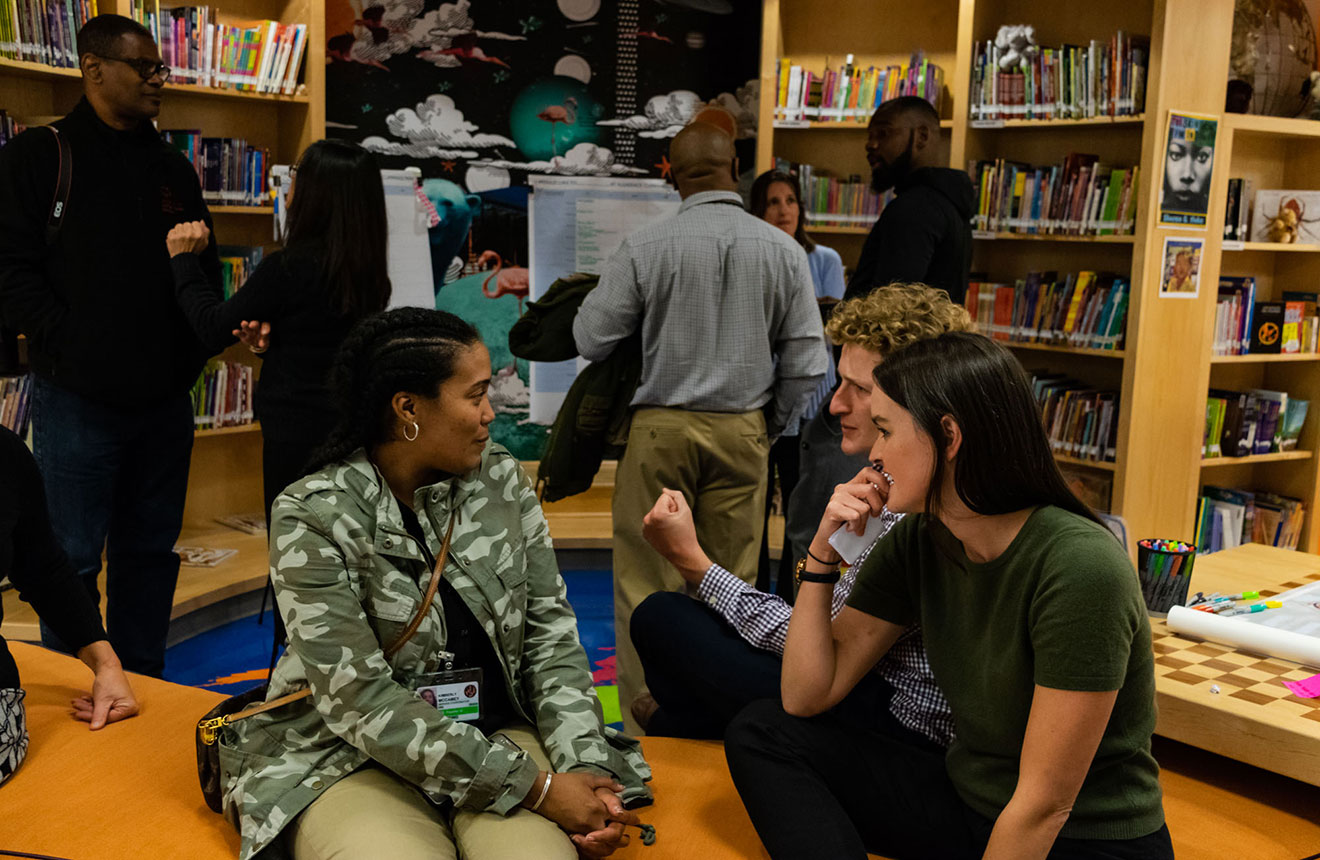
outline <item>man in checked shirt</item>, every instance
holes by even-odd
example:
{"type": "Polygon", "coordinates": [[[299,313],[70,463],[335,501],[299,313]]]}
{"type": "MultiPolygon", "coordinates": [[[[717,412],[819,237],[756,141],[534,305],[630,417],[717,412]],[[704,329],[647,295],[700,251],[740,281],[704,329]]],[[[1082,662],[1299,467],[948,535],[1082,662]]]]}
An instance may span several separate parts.
{"type": "MultiPolygon", "coordinates": [[[[656,593],[641,603],[631,618],[631,635],[643,665],[652,699],[640,698],[633,715],[649,734],[720,739],[730,719],[752,700],[780,697],[780,660],[793,607],[775,595],[762,592],[736,578],[706,555],[692,526],[691,512],[682,494],[665,489],[646,518],[643,533],[654,548],[681,572],[688,591],[656,593]]],[[[840,381],[828,409],[840,418],[843,452],[851,455],[868,453],[877,435],[869,412],[873,368],[890,353],[912,341],[974,328],[966,310],[950,301],[946,292],[921,285],[894,284],[838,304],[827,326],[827,335],[842,348],[838,368],[840,381]]],[[[873,670],[838,707],[845,716],[867,727],[883,725],[920,743],[948,746],[954,731],[950,708],[931,673],[918,627],[910,628],[873,670]]],[[[846,601],[869,546],[833,587],[832,614],[837,615],[846,601]]],[[[876,543],[901,516],[883,511],[884,528],[876,543]]]]}

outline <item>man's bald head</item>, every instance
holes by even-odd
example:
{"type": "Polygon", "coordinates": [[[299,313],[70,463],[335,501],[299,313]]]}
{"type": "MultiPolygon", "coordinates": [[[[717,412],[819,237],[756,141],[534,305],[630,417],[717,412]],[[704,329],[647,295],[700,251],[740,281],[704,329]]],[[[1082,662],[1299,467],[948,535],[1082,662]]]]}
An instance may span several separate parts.
{"type": "Polygon", "coordinates": [[[697,121],[685,127],[670,143],[669,158],[674,179],[681,196],[686,197],[699,192],[718,190],[737,190],[734,142],[728,134],[714,125],[697,121]]]}

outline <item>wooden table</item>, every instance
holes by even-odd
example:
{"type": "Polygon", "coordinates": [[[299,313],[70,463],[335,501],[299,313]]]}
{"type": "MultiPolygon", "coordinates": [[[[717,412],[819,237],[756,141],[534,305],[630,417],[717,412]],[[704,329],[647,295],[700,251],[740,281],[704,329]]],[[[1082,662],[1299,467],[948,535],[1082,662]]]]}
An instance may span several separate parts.
{"type": "MultiPolygon", "coordinates": [[[[1156,664],[1157,734],[1315,785],[1320,785],[1320,699],[1300,699],[1288,691],[1281,681],[1306,678],[1320,669],[1237,651],[1229,647],[1172,634],[1163,619],[1151,618],[1156,664]]],[[[1320,556],[1253,544],[1196,558],[1191,584],[1192,593],[1259,591],[1266,596],[1320,579],[1320,556]]]]}

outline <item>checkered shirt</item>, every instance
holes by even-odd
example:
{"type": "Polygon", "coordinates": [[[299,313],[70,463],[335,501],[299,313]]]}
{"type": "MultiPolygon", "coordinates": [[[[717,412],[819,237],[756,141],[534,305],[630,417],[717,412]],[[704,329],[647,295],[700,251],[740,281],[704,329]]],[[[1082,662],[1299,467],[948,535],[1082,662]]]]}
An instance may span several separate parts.
{"type": "MultiPolygon", "coordinates": [[[[900,724],[947,748],[955,734],[951,709],[933,676],[921,637],[920,627],[914,625],[906,630],[873,669],[895,689],[889,708],[900,724]]],[[[696,590],[696,596],[714,609],[750,644],[760,649],[783,654],[792,607],[780,597],[757,590],[717,564],[712,564],[696,590]]],[[[881,534],[842,575],[832,592],[831,617],[836,617],[845,605],[864,560],[883,537],[903,516],[886,511],[881,534]]]]}
{"type": "Polygon", "coordinates": [[[643,373],[632,405],[667,407],[710,412],[748,412],[773,403],[766,420],[771,435],[778,435],[816,388],[830,364],[805,251],[786,233],[743,211],[740,196],[731,192],[702,192],[686,198],[676,215],[629,235],[608,262],[598,285],[584,300],[572,325],[576,346],[583,357],[593,362],[606,358],[620,341],[640,330],[643,348],[643,373]]]}

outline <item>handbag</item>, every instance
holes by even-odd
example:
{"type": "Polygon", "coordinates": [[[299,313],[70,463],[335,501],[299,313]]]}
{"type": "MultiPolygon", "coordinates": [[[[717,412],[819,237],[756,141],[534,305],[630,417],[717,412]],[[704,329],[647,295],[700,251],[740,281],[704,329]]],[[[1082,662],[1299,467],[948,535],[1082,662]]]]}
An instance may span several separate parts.
{"type": "MultiPolygon", "coordinates": [[[[221,801],[223,778],[219,755],[219,737],[225,727],[242,720],[301,700],[312,695],[309,687],[264,702],[269,684],[264,683],[255,688],[228,698],[206,713],[197,724],[196,749],[199,784],[207,806],[216,813],[222,813],[221,801]]],[[[408,642],[420,627],[435,596],[447,561],[457,513],[451,515],[431,579],[416,614],[407,627],[384,651],[386,657],[392,656],[408,642]]]]}

